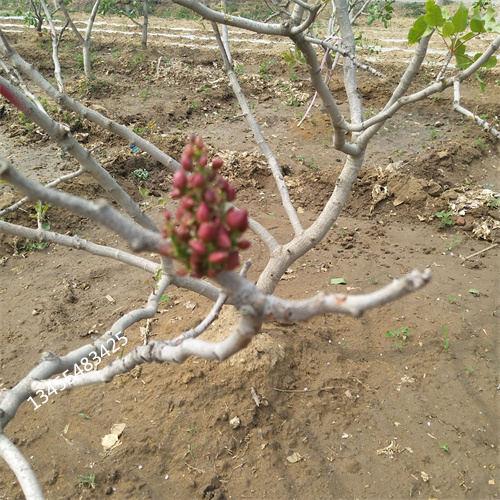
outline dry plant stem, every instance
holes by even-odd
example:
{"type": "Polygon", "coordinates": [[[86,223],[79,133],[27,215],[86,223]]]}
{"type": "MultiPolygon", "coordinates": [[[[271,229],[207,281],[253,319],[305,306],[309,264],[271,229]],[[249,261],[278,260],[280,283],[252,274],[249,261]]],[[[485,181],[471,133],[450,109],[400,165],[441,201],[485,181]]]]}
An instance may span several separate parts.
{"type": "Polygon", "coordinates": [[[79,161],[80,165],[98,181],[109,194],[125,211],[130,217],[143,226],[152,230],[158,230],[153,222],[147,215],[142,212],[140,208],[101,165],[91,156],[89,152],[76,141],[67,128],[56,122],[47,115],[41,112],[25,97],[14,87],[0,76],[0,93],[4,96],[29,118],[44,130],[52,139],[56,141],[63,150],[68,152],[79,161]]]}
{"type": "Polygon", "coordinates": [[[500,139],[500,131],[493,126],[485,120],[463,107],[460,102],[461,98],[460,89],[460,81],[454,81],[454,94],[453,109],[458,112],[473,120],[484,130],[489,133],[495,138],[500,139]]]}
{"type": "Polygon", "coordinates": [[[259,147],[266,159],[270,167],[281,197],[282,202],[295,234],[300,234],[303,230],[296,211],[291,202],[287,187],[277,161],[265,139],[256,120],[251,111],[245,96],[242,90],[237,77],[232,68],[230,60],[220,36],[218,28],[216,24],[212,23],[213,30],[223,59],[224,69],[230,81],[231,86],[237,98],[246,120],[254,135],[256,141],[259,147]]]}
{"type": "MultiPolygon", "coordinates": [[[[245,278],[233,272],[224,271],[220,273],[215,280],[225,288],[231,289],[234,301],[241,314],[239,324],[229,336],[220,342],[212,343],[189,337],[172,346],[172,341],[151,341],[145,346],[136,347],[131,353],[121,359],[115,360],[103,369],[80,375],[70,381],[50,380],[51,385],[58,391],[63,387],[72,388],[93,384],[99,382],[108,382],[115,376],[129,371],[136,366],[143,363],[172,361],[180,364],[193,355],[206,359],[222,361],[247,346],[255,335],[259,333],[263,322],[268,321],[302,321],[321,314],[334,313],[348,314],[357,318],[367,310],[393,301],[421,288],[429,282],[431,275],[429,270],[421,271],[415,270],[402,278],[373,293],[355,296],[320,294],[306,300],[287,300],[264,294],[245,278]]],[[[31,381],[31,391],[47,389],[48,382],[40,379],[31,381]]]]}
{"type": "Polygon", "coordinates": [[[73,195],[47,188],[23,176],[12,167],[8,161],[0,157],[0,178],[8,182],[33,199],[59,206],[89,218],[109,228],[124,238],[135,252],[147,250],[147,251],[158,252],[158,248],[162,245],[163,240],[159,232],[149,230],[126,218],[103,200],[95,202],[88,201],[73,195]]]}
{"type": "Polygon", "coordinates": [[[158,271],[159,265],[149,260],[117,249],[112,247],[102,246],[76,236],[70,236],[43,230],[37,230],[10,223],[4,221],[0,221],[0,232],[4,232],[16,236],[24,238],[28,238],[34,241],[51,243],[61,245],[79,250],[83,250],[93,255],[110,258],[129,265],[154,274],[158,271]]]}
{"type": "Polygon", "coordinates": [[[476,252],[464,258],[463,259],[463,260],[467,260],[478,255],[490,250],[498,246],[500,244],[496,243],[486,248],[476,252]]]}
{"type": "Polygon", "coordinates": [[[32,468],[27,460],[18,449],[4,434],[0,432],[0,456],[6,461],[10,468],[15,474],[26,498],[30,500],[43,500],[44,496],[40,485],[32,468]]]}
{"type": "Polygon", "coordinates": [[[54,65],[54,73],[58,87],[59,91],[63,93],[65,92],[61,74],[61,70],[60,63],[58,57],[58,50],[60,41],[67,24],[63,27],[59,37],[56,31],[51,14],[44,0],[39,0],[43,8],[45,15],[50,27],[52,42],[52,54],[54,65]]]}
{"type": "Polygon", "coordinates": [[[32,65],[27,63],[10,45],[2,31],[0,29],[0,53],[11,61],[11,64],[28,77],[60,106],[64,109],[72,111],[107,130],[125,139],[129,144],[133,144],[137,146],[143,151],[147,152],[156,160],[165,166],[171,173],[180,168],[180,164],[148,141],[142,138],[125,126],[121,125],[97,112],[85,106],[63,93],[57,91],[32,65]]]}
{"type": "MultiPolygon", "coordinates": [[[[60,177],[49,183],[44,186],[50,188],[55,187],[61,183],[72,179],[77,177],[86,171],[82,167],[76,171],[70,174],[65,175],[60,177]]],[[[29,197],[25,197],[10,206],[0,210],[0,217],[2,217],[8,213],[16,210],[26,203],[29,199],[29,197]]]]}

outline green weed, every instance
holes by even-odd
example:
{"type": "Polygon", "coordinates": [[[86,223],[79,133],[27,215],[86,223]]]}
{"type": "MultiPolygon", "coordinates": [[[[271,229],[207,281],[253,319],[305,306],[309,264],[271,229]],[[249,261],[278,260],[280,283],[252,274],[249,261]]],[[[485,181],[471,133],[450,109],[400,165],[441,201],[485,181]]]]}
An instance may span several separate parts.
{"type": "Polygon", "coordinates": [[[78,477],[78,486],[81,488],[95,489],[95,474],[91,473],[87,474],[83,474],[78,477]]]}
{"type": "Polygon", "coordinates": [[[135,179],[143,180],[147,180],[149,178],[150,174],[147,170],[143,169],[137,169],[132,172],[132,177],[135,179]]]}
{"type": "Polygon", "coordinates": [[[443,212],[436,212],[436,217],[440,219],[439,222],[439,229],[443,229],[447,227],[455,225],[455,224],[456,223],[448,218],[452,215],[452,211],[447,212],[441,211],[443,212]]]}

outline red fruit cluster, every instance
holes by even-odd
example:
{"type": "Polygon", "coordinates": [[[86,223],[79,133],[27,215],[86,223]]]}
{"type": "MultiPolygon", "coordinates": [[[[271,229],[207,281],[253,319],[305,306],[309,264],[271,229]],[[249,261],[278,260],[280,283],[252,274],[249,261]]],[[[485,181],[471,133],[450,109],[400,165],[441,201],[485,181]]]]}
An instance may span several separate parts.
{"type": "Polygon", "coordinates": [[[213,277],[222,270],[234,270],[239,264],[238,249],[247,249],[251,242],[239,239],[248,226],[248,211],[231,208],[226,212],[225,203],[234,201],[236,194],[234,187],[224,178],[219,175],[218,171],[223,165],[223,160],[218,157],[214,158],[210,167],[202,138],[191,137],[181,158],[182,170],[176,171],[173,177],[173,190],[169,196],[174,199],[179,199],[180,203],[174,215],[165,210],[166,225],[162,236],[170,238],[170,242],[161,252],[181,261],[185,268],[179,274],[189,273],[194,277],[208,276],[213,277]]]}

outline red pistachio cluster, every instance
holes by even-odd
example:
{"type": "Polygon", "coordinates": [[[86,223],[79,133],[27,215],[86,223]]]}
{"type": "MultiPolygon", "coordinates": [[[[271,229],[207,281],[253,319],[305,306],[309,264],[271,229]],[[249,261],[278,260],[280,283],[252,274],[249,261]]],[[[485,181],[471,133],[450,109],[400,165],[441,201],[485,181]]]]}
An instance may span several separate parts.
{"type": "Polygon", "coordinates": [[[181,261],[186,269],[178,270],[178,274],[190,273],[192,277],[214,276],[222,270],[232,270],[239,265],[238,249],[247,249],[251,243],[246,240],[239,241],[241,235],[248,227],[248,211],[231,208],[226,211],[225,203],[234,201],[236,194],[234,187],[224,178],[219,175],[218,171],[223,165],[223,160],[218,157],[214,158],[210,167],[202,138],[191,136],[181,159],[182,170],[176,171],[173,177],[173,190],[169,196],[174,199],[179,199],[180,203],[174,215],[165,210],[166,225],[162,236],[170,238],[170,243],[161,251],[166,255],[181,261]]]}

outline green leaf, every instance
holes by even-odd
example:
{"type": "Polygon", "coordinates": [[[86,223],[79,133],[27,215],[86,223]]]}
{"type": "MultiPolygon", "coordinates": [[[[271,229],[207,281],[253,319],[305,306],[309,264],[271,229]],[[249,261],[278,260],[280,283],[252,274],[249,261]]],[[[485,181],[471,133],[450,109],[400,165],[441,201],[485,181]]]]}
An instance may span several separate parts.
{"type": "Polygon", "coordinates": [[[470,289],[468,292],[476,296],[479,296],[480,294],[479,290],[475,289],[470,289]]]}
{"type": "Polygon", "coordinates": [[[7,181],[1,180],[0,181],[0,185],[3,184],[7,184],[7,181]]]}
{"type": "Polygon", "coordinates": [[[468,14],[468,8],[461,2],[457,11],[453,17],[452,22],[456,28],[456,33],[465,31],[467,26],[468,14]]]}
{"type": "Polygon", "coordinates": [[[442,36],[446,38],[451,36],[457,32],[456,27],[452,22],[447,21],[443,26],[442,31],[442,36]]]}
{"type": "MultiPolygon", "coordinates": [[[[496,56],[491,56],[481,67],[486,69],[490,69],[496,66],[497,62],[497,60],[496,56]]],[[[476,61],[482,56],[482,53],[478,53],[474,56],[473,60],[476,61]]]]}
{"type": "Polygon", "coordinates": [[[471,20],[470,24],[470,28],[473,33],[482,33],[486,32],[485,25],[485,21],[481,16],[479,9],[476,9],[474,15],[471,20]]]}
{"type": "Polygon", "coordinates": [[[484,13],[485,29],[488,31],[500,32],[500,24],[497,24],[495,19],[495,15],[496,13],[494,9],[490,6],[489,6],[485,14],[484,13]]]}
{"type": "Polygon", "coordinates": [[[480,86],[482,92],[484,93],[485,90],[487,85],[482,79],[482,76],[480,71],[477,71],[475,74],[476,79],[478,82],[480,86]]]}
{"type": "Polygon", "coordinates": [[[425,4],[425,10],[428,12],[430,12],[435,5],[435,1],[433,0],[427,0],[427,2],[425,4]]]}
{"type": "Polygon", "coordinates": [[[461,42],[462,41],[465,42],[472,38],[476,36],[474,33],[470,32],[469,32],[460,37],[461,42]]]}
{"type": "Polygon", "coordinates": [[[344,278],[333,278],[335,279],[331,279],[331,284],[346,284],[346,282],[344,278]]]}
{"type": "Polygon", "coordinates": [[[432,27],[430,27],[425,19],[425,16],[420,16],[415,22],[412,27],[409,31],[408,36],[408,42],[411,46],[411,44],[419,43],[422,38],[428,35],[432,32],[432,27]]]}
{"type": "Polygon", "coordinates": [[[460,45],[455,52],[456,62],[457,67],[462,70],[467,68],[471,65],[473,61],[470,57],[465,55],[465,49],[466,51],[465,45],[460,45]]]}
{"type": "Polygon", "coordinates": [[[445,20],[442,14],[441,9],[438,5],[434,5],[432,8],[424,17],[429,26],[436,27],[440,27],[444,25],[445,21],[445,20]]]}
{"type": "Polygon", "coordinates": [[[42,223],[42,229],[46,231],[49,231],[50,229],[50,224],[46,222],[42,223]]]}

